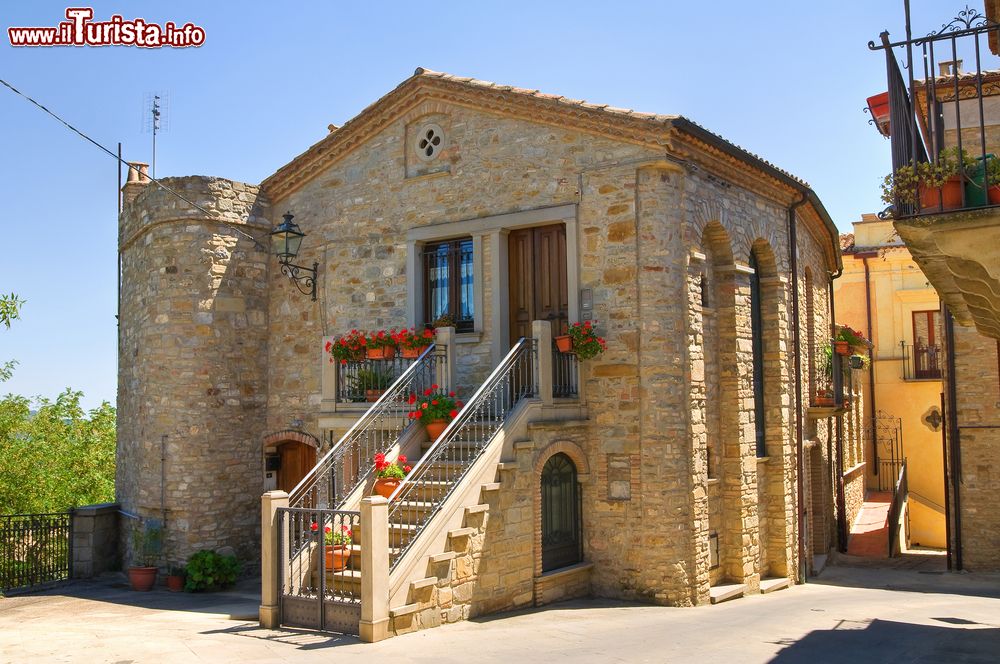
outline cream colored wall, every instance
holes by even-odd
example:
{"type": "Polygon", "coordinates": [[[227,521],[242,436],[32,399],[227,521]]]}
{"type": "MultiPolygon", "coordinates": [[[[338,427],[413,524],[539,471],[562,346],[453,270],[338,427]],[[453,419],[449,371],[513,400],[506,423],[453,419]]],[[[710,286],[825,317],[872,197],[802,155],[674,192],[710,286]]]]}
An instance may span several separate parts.
{"type": "MultiPolygon", "coordinates": [[[[855,247],[861,250],[872,248],[876,253],[868,258],[871,292],[873,356],[875,391],[874,407],[902,420],[903,455],[907,458],[910,498],[910,544],[945,547],[943,463],[941,433],[923,422],[924,414],[940,404],[941,380],[903,380],[901,340],[910,346],[913,342],[912,315],[913,311],[936,310],[940,305],[936,294],[905,248],[898,246],[899,238],[893,238],[891,222],[867,219],[854,224],[855,247]]],[[[844,254],[844,274],[833,282],[837,323],[849,325],[868,335],[864,261],[851,254],[844,254]]],[[[871,447],[870,441],[866,446],[868,488],[877,488],[871,447]]],[[[865,401],[869,409],[872,402],[865,385],[865,401]]],[[[870,410],[865,415],[870,423],[870,410]]]]}

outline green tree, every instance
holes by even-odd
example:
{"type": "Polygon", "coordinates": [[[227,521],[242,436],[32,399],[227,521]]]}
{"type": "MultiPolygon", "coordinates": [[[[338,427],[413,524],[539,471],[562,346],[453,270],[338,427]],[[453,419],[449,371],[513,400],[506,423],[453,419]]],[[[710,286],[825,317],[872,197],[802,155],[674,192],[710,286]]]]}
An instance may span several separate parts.
{"type": "Polygon", "coordinates": [[[22,396],[9,395],[0,400],[0,513],[31,513],[61,511],[81,505],[112,501],[114,496],[115,454],[115,409],[107,402],[86,414],[80,405],[81,393],[67,389],[54,400],[37,399],[37,412],[32,414],[30,401],[22,396]]]}
{"type": "MultiPolygon", "coordinates": [[[[16,294],[12,293],[9,295],[0,295],[0,323],[9,329],[12,321],[19,319],[20,315],[20,307],[25,303],[16,294]]],[[[17,361],[13,360],[0,363],[0,383],[8,380],[12,374],[17,361]]]]}

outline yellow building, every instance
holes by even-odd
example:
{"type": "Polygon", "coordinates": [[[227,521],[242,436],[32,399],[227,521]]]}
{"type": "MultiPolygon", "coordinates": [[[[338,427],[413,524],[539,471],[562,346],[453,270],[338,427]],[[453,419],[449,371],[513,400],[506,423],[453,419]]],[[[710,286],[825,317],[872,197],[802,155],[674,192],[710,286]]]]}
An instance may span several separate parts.
{"type": "Polygon", "coordinates": [[[906,459],[909,492],[908,509],[908,545],[945,548],[946,543],[941,401],[943,363],[939,297],[893,229],[892,221],[882,221],[874,214],[865,214],[854,226],[854,234],[841,236],[844,274],[833,282],[837,323],[855,328],[873,341],[869,385],[865,386],[866,424],[867,489],[871,491],[889,491],[896,478],[902,459],[906,459]]]}

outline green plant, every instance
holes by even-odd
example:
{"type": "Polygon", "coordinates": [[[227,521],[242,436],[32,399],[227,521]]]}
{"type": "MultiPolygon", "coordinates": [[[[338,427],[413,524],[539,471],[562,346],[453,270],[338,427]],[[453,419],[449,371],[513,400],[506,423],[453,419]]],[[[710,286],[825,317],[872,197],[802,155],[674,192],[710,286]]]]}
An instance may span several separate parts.
{"type": "Polygon", "coordinates": [[[367,341],[364,333],[356,329],[352,329],[348,334],[335,341],[328,341],[325,346],[325,350],[331,354],[331,362],[336,361],[346,365],[349,361],[357,361],[363,358],[367,341]]]}
{"type": "Polygon", "coordinates": [[[397,340],[398,333],[395,327],[388,331],[382,330],[374,331],[368,334],[366,344],[367,348],[393,348],[397,347],[397,340]]]}
{"type": "Polygon", "coordinates": [[[189,592],[210,591],[222,589],[233,585],[239,572],[240,566],[235,556],[223,556],[211,550],[203,550],[194,554],[189,558],[186,568],[186,575],[185,590],[189,592]]]}
{"type": "MultiPolygon", "coordinates": [[[[353,533],[347,525],[341,525],[339,530],[335,531],[331,526],[324,527],[324,543],[327,545],[339,546],[350,545],[353,539],[353,533]]],[[[314,532],[318,531],[320,525],[316,522],[311,523],[311,530],[314,532]]]]}
{"type": "Polygon", "coordinates": [[[408,402],[415,409],[408,414],[408,418],[419,420],[425,423],[437,420],[443,420],[448,422],[455,418],[463,405],[462,401],[457,400],[455,392],[450,392],[446,395],[437,391],[439,386],[435,384],[425,390],[423,395],[418,397],[415,393],[410,395],[408,402]]]}
{"type": "Polygon", "coordinates": [[[382,478],[403,479],[407,473],[411,471],[411,466],[407,465],[407,458],[403,455],[399,455],[396,461],[392,462],[386,462],[384,453],[378,453],[374,455],[374,464],[377,478],[382,478]]]}
{"type": "Polygon", "coordinates": [[[592,321],[586,321],[582,323],[577,322],[570,326],[568,334],[571,338],[573,351],[579,359],[584,360],[590,359],[599,355],[606,350],[606,342],[604,338],[597,335],[594,327],[592,321]]]}
{"type": "Polygon", "coordinates": [[[825,343],[821,349],[820,356],[819,371],[828,381],[832,381],[833,373],[833,351],[831,343],[825,343]]]}
{"type": "Polygon", "coordinates": [[[355,390],[385,390],[392,384],[394,377],[391,372],[364,368],[366,369],[359,369],[353,379],[353,386],[355,390]]]}
{"type": "Polygon", "coordinates": [[[162,528],[158,525],[146,523],[140,521],[132,530],[131,534],[133,567],[154,567],[162,547],[162,528]]]}
{"type": "Polygon", "coordinates": [[[985,168],[986,174],[987,186],[1000,185],[1000,158],[990,155],[987,159],[985,168]]]}
{"type": "Polygon", "coordinates": [[[399,347],[406,349],[413,350],[422,348],[434,342],[435,335],[433,329],[425,329],[418,333],[415,328],[401,330],[397,335],[396,339],[399,347]]]}
{"type": "Polygon", "coordinates": [[[444,313],[435,319],[431,324],[432,328],[455,327],[455,321],[453,315],[449,313],[444,313]]]}
{"type": "Polygon", "coordinates": [[[173,576],[185,576],[185,567],[181,566],[173,565],[168,566],[168,575],[173,576]]]}
{"type": "Polygon", "coordinates": [[[967,177],[968,173],[975,168],[976,160],[965,150],[959,151],[957,147],[951,147],[939,151],[937,162],[921,162],[902,166],[892,173],[884,177],[882,184],[882,200],[891,206],[898,199],[901,204],[917,204],[920,187],[931,188],[940,188],[951,178],[957,176],[967,177]]]}
{"type": "Polygon", "coordinates": [[[848,342],[852,347],[871,347],[871,342],[860,332],[848,326],[839,326],[835,340],[848,342]]]}

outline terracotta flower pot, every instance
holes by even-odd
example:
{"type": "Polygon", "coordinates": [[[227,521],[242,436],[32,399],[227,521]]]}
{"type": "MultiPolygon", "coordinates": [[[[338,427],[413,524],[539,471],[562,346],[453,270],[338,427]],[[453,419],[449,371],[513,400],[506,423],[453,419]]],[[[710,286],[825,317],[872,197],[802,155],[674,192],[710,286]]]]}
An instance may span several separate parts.
{"type": "Polygon", "coordinates": [[[401,357],[405,359],[416,359],[427,349],[428,345],[424,345],[418,348],[401,348],[400,351],[401,357]]]}
{"type": "Polygon", "coordinates": [[[431,441],[436,441],[444,431],[448,424],[448,422],[442,419],[438,419],[425,423],[425,428],[431,441]]]}
{"type": "Polygon", "coordinates": [[[149,591],[154,586],[157,574],[157,567],[129,567],[128,572],[128,576],[131,588],[136,591],[149,591]]]}
{"type": "Polygon", "coordinates": [[[179,592],[183,591],[185,582],[185,577],[181,575],[168,575],[166,578],[166,584],[169,591],[174,592],[179,592]]]}
{"type": "Polygon", "coordinates": [[[833,396],[827,395],[823,395],[817,394],[814,400],[814,405],[818,407],[831,407],[835,405],[835,400],[833,396]]]}
{"type": "Polygon", "coordinates": [[[385,390],[377,389],[366,389],[365,393],[366,397],[366,401],[372,403],[376,402],[381,397],[385,390]]]}
{"type": "Polygon", "coordinates": [[[559,351],[563,353],[572,353],[572,338],[568,335],[561,335],[553,338],[559,351]]]}
{"type": "Polygon", "coordinates": [[[372,347],[367,348],[366,353],[368,359],[391,359],[395,357],[396,352],[396,348],[392,346],[385,346],[387,347],[370,348],[372,347]]]}
{"type": "Polygon", "coordinates": [[[851,354],[851,348],[850,343],[846,341],[842,341],[838,340],[833,342],[834,350],[838,355],[847,356],[851,354]]]}
{"type": "Polygon", "coordinates": [[[1000,205],[1000,183],[995,185],[991,185],[987,190],[988,200],[991,205],[1000,205]]]}
{"type": "Polygon", "coordinates": [[[389,499],[392,494],[403,480],[394,478],[376,478],[374,486],[374,492],[379,495],[387,499],[389,499]]]}
{"type": "Polygon", "coordinates": [[[351,549],[346,545],[325,545],[326,570],[340,571],[346,568],[347,562],[351,555],[351,549]]]}
{"type": "Polygon", "coordinates": [[[962,178],[958,176],[953,176],[940,188],[919,185],[920,209],[924,212],[939,212],[943,210],[957,209],[962,207],[963,185],[962,178]]]}

